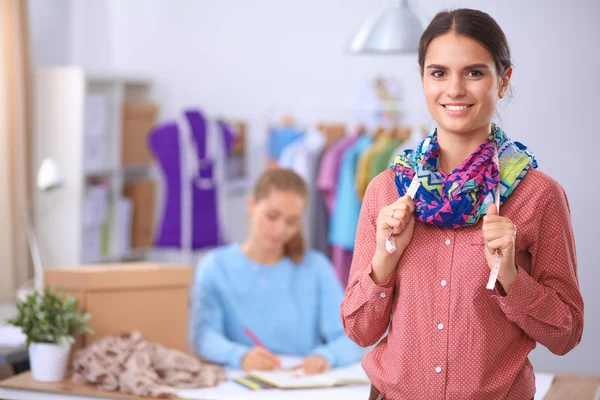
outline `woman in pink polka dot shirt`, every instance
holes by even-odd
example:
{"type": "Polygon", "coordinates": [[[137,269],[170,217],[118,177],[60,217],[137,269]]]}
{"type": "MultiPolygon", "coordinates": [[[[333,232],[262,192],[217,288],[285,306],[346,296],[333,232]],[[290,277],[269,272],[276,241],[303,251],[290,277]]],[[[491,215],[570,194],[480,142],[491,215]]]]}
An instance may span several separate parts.
{"type": "Polygon", "coordinates": [[[498,100],[506,95],[513,71],[506,37],[493,18],[480,11],[461,9],[437,14],[420,40],[419,63],[426,104],[438,127],[415,150],[397,158],[394,167],[382,173],[369,184],[362,206],[349,282],[340,312],[347,335],[362,347],[377,344],[362,363],[372,383],[371,400],[447,399],[452,400],[483,399],[530,400],[535,394],[535,376],[528,355],[538,342],[559,356],[567,353],[579,343],[583,328],[583,302],[578,285],[575,247],[568,202],[562,186],[539,170],[532,154],[522,144],[512,141],[492,120],[498,100]],[[413,200],[405,193],[415,175],[421,184],[413,200]],[[500,263],[496,283],[485,288],[497,256],[500,263]],[[392,240],[396,250],[386,248],[387,240],[392,240]]]}

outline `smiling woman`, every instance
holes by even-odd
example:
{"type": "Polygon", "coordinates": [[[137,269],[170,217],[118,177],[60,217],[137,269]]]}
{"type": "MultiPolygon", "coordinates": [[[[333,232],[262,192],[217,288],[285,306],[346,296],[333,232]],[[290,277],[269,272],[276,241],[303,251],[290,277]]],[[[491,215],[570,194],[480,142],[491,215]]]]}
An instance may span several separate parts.
{"type": "Polygon", "coordinates": [[[499,99],[505,96],[513,73],[507,39],[494,19],[479,10],[460,9],[437,14],[421,37],[419,52],[420,75],[428,109],[438,126],[419,146],[396,157],[392,168],[380,174],[369,185],[362,206],[348,288],[340,311],[347,335],[363,347],[379,343],[362,363],[373,385],[371,398],[400,400],[417,399],[531,399],[535,393],[534,374],[528,355],[538,342],[556,354],[564,355],[579,343],[583,328],[583,301],[578,286],[574,241],[567,198],[560,184],[538,170],[534,155],[491,122],[499,99]],[[391,229],[396,251],[390,254],[385,247],[391,229]],[[414,197],[406,195],[413,180],[421,184],[414,197]],[[387,337],[379,341],[387,329],[387,337]]]}

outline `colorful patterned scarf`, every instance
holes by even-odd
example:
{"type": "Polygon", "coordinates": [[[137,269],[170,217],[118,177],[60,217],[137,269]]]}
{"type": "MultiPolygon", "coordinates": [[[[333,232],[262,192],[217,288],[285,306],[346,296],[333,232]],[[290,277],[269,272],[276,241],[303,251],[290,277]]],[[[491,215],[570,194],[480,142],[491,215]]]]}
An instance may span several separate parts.
{"type": "Polygon", "coordinates": [[[510,139],[501,129],[494,124],[491,133],[484,143],[479,146],[477,150],[451,173],[447,174],[438,171],[438,163],[440,151],[436,129],[413,150],[407,150],[395,158],[391,165],[396,171],[395,181],[400,196],[404,195],[416,173],[421,183],[415,197],[415,217],[421,221],[439,226],[456,228],[476,224],[480,217],[486,214],[487,207],[494,203],[495,187],[500,183],[500,203],[503,203],[514,190],[526,174],[530,167],[537,168],[537,163],[532,153],[523,145],[510,139]],[[500,172],[493,159],[496,147],[498,151],[500,172]]]}

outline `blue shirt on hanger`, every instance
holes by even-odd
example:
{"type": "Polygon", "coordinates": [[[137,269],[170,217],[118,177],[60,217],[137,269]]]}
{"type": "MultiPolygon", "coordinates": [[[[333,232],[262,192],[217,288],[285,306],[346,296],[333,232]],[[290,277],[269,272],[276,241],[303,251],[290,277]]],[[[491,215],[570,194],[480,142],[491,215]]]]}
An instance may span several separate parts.
{"type": "Polygon", "coordinates": [[[371,146],[373,140],[371,136],[364,134],[355,143],[344,152],[341,162],[334,208],[330,221],[329,230],[329,240],[331,244],[340,246],[348,250],[353,250],[356,233],[361,206],[355,186],[356,167],[361,154],[371,146]]]}
{"type": "Polygon", "coordinates": [[[276,128],[270,132],[268,140],[268,155],[275,160],[279,160],[282,152],[286,147],[297,140],[302,137],[303,133],[301,130],[295,127],[287,127],[285,126],[276,128]]]}

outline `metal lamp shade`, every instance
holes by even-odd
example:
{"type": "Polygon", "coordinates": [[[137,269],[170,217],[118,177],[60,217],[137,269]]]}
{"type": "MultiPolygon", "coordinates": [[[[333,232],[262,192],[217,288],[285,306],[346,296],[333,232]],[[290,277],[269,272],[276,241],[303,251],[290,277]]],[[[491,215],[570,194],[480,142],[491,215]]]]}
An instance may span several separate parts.
{"type": "Polygon", "coordinates": [[[421,23],[408,4],[407,0],[390,0],[383,7],[365,22],[351,42],[348,48],[351,52],[359,54],[391,54],[414,53],[418,51],[419,40],[424,30],[421,23]]]}

